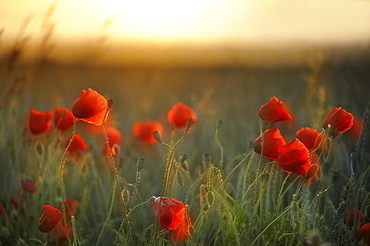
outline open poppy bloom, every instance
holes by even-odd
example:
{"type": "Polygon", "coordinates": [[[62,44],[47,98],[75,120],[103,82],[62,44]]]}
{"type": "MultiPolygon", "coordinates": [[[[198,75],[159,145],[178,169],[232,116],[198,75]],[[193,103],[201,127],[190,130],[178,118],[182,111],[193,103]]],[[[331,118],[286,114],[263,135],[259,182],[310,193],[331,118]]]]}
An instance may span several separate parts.
{"type": "Polygon", "coordinates": [[[60,107],[56,107],[54,110],[54,124],[59,130],[64,131],[69,129],[73,125],[74,121],[74,116],[70,110],[66,108],[60,107]]]}
{"type": "Polygon", "coordinates": [[[61,217],[61,211],[49,205],[44,205],[42,209],[42,211],[40,217],[38,221],[38,229],[42,232],[49,232],[54,229],[54,228],[57,224],[59,221],[61,217]]]}
{"type": "Polygon", "coordinates": [[[295,173],[304,176],[306,172],[310,166],[310,160],[309,151],[301,141],[295,138],[283,146],[279,149],[279,155],[277,161],[278,165],[285,171],[289,173],[295,173]]]}
{"type": "Polygon", "coordinates": [[[32,134],[38,135],[50,130],[51,128],[51,120],[53,112],[50,110],[47,112],[42,112],[32,109],[30,110],[29,123],[29,128],[32,134]]]}
{"type": "Polygon", "coordinates": [[[23,190],[28,192],[32,192],[30,193],[34,194],[36,193],[37,185],[35,182],[30,180],[26,178],[25,178],[21,180],[21,185],[23,190]]]}
{"type": "Polygon", "coordinates": [[[320,143],[322,140],[322,136],[317,130],[307,127],[301,127],[296,133],[297,138],[310,150],[313,150],[318,147],[320,143]]]}
{"type": "Polygon", "coordinates": [[[292,116],[288,113],[286,108],[282,101],[279,101],[277,97],[275,97],[275,96],[271,98],[269,102],[261,106],[261,107],[258,114],[261,119],[265,121],[272,122],[278,122],[283,121],[292,120],[292,116]]]}
{"type": "Polygon", "coordinates": [[[89,87],[87,91],[83,90],[81,92],[78,99],[73,103],[72,108],[72,112],[75,117],[80,119],[86,122],[91,123],[97,126],[100,126],[104,124],[106,120],[106,116],[108,108],[108,101],[100,94],[94,90],[89,87]]]}
{"type": "Polygon", "coordinates": [[[161,123],[157,121],[151,120],[147,120],[143,121],[140,121],[135,123],[133,127],[133,135],[142,142],[146,144],[153,144],[157,143],[157,141],[153,136],[152,134],[154,131],[163,132],[163,127],[161,123]]]}
{"type": "Polygon", "coordinates": [[[354,120],[354,116],[350,113],[340,107],[333,109],[332,111],[327,114],[323,121],[323,126],[324,130],[329,128],[329,136],[334,137],[338,134],[339,134],[343,133],[347,131],[352,127],[354,120]]]}
{"type": "Polygon", "coordinates": [[[256,153],[261,154],[262,150],[263,149],[263,157],[264,156],[269,159],[277,159],[278,157],[279,152],[278,151],[282,146],[286,144],[286,142],[280,132],[278,128],[274,126],[263,133],[263,139],[261,134],[254,142],[253,146],[256,153]],[[263,141],[263,147],[262,149],[262,139],[263,141]]]}
{"type": "Polygon", "coordinates": [[[197,122],[197,117],[192,108],[187,106],[180,102],[179,102],[170,109],[167,115],[167,120],[168,118],[169,123],[174,123],[176,127],[185,127],[187,123],[188,120],[192,121],[190,123],[192,124],[196,122],[197,122]]]}
{"type": "Polygon", "coordinates": [[[359,237],[361,241],[364,245],[369,246],[370,244],[370,223],[365,223],[367,224],[362,225],[358,232],[359,237]]]}
{"type": "Polygon", "coordinates": [[[117,154],[114,147],[116,145],[121,146],[122,142],[122,135],[120,131],[116,128],[112,126],[110,126],[106,128],[106,132],[109,144],[109,148],[112,155],[113,156],[115,156],[117,154]]]}
{"type": "Polygon", "coordinates": [[[352,209],[350,210],[345,212],[344,217],[345,223],[350,226],[359,225],[361,222],[365,220],[365,216],[364,213],[356,209],[352,209]]]}
{"type": "Polygon", "coordinates": [[[176,230],[183,222],[185,218],[185,206],[183,202],[174,198],[158,197],[152,202],[152,206],[154,211],[157,216],[160,223],[165,229],[172,230],[176,230]]]}
{"type": "MultiPolygon", "coordinates": [[[[71,153],[75,153],[79,151],[84,151],[88,150],[88,146],[82,136],[78,134],[75,134],[73,141],[70,146],[68,150],[71,153]]],[[[70,138],[67,142],[67,146],[70,140],[70,138]]]]}
{"type": "MultiPolygon", "coordinates": [[[[71,198],[67,198],[66,200],[65,198],[65,212],[67,217],[71,216],[76,214],[78,205],[78,201],[71,198]]],[[[62,202],[59,202],[59,207],[62,211],[62,202]]]]}
{"type": "Polygon", "coordinates": [[[185,216],[184,220],[176,230],[171,231],[171,232],[170,236],[172,241],[179,243],[186,242],[191,235],[192,233],[192,221],[191,217],[185,215],[185,216]]]}

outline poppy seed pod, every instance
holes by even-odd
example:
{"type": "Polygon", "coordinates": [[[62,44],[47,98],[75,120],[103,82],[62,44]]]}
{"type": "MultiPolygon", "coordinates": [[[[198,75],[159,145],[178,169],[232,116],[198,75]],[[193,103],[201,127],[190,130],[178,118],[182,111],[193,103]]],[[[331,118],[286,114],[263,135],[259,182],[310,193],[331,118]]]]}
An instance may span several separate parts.
{"type": "Polygon", "coordinates": [[[61,217],[61,211],[49,205],[44,205],[42,209],[42,211],[40,217],[38,221],[38,229],[42,232],[50,232],[56,225],[59,221],[61,217]]]}
{"type": "Polygon", "coordinates": [[[97,126],[100,126],[104,124],[106,120],[106,116],[108,108],[108,101],[100,94],[94,90],[89,87],[87,91],[83,90],[81,92],[78,99],[76,99],[72,105],[72,112],[75,117],[81,120],[86,122],[91,123],[97,126]]]}
{"type": "Polygon", "coordinates": [[[152,202],[152,206],[154,211],[158,218],[159,222],[165,229],[172,230],[176,230],[181,224],[184,220],[185,216],[185,206],[183,202],[174,198],[158,197],[152,202]]]}

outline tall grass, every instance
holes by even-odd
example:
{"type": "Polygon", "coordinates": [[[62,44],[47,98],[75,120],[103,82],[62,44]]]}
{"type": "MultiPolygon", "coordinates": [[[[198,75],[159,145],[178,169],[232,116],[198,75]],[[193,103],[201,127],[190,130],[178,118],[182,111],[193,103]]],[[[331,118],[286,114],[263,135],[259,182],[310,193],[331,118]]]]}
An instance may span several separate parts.
{"type": "Polygon", "coordinates": [[[241,79],[234,74],[246,74],[237,70],[192,71],[198,79],[206,81],[202,84],[187,82],[177,70],[169,70],[168,81],[158,82],[156,78],[164,75],[161,71],[147,71],[154,82],[150,83],[141,82],[147,78],[136,71],[115,72],[114,79],[129,78],[132,83],[111,82],[111,87],[93,80],[91,84],[116,101],[112,108],[112,124],[123,131],[125,139],[120,154],[113,159],[104,154],[104,130],[100,129],[99,135],[90,136],[83,131],[81,123],[77,123],[77,132],[85,134],[90,149],[75,160],[66,154],[64,160],[65,144],[73,132],[60,133],[55,129],[39,136],[32,136],[28,130],[27,123],[28,111],[32,108],[48,110],[56,106],[69,106],[82,88],[70,84],[79,79],[87,86],[94,75],[82,77],[79,71],[73,72],[74,68],[51,68],[47,70],[33,70],[33,77],[28,79],[22,75],[22,67],[1,77],[3,89],[0,112],[0,201],[6,210],[1,216],[0,241],[2,245],[45,245],[48,237],[37,229],[37,222],[42,206],[48,204],[55,206],[67,197],[71,197],[79,202],[77,213],[67,221],[71,224],[71,240],[63,241],[64,245],[169,245],[173,244],[202,245],[299,245],[310,240],[316,245],[358,245],[357,228],[344,224],[344,213],[353,208],[364,212],[368,221],[369,199],[369,134],[370,130],[369,107],[364,111],[362,135],[356,144],[345,134],[333,140],[331,152],[321,158],[323,170],[320,179],[312,183],[301,176],[284,172],[279,166],[254,152],[251,143],[260,133],[261,126],[256,113],[260,105],[277,93],[281,100],[289,102],[295,119],[293,124],[277,124],[288,140],[292,139],[297,129],[302,126],[311,126],[319,130],[324,116],[331,109],[328,100],[334,89],[320,80],[326,79],[321,58],[310,62],[309,69],[303,69],[297,73],[304,76],[296,86],[289,82],[273,84],[265,81],[272,79],[293,79],[286,75],[279,77],[279,71],[271,75],[260,76],[258,71],[252,71],[247,86],[242,80],[227,87],[222,85],[223,80],[241,79]],[[167,125],[159,143],[150,147],[140,145],[131,135],[131,127],[133,122],[147,118],[155,118],[166,124],[165,113],[171,104],[186,100],[193,105],[201,121],[184,130],[179,130],[167,125]],[[156,196],[175,197],[186,204],[186,215],[193,221],[188,242],[176,242],[171,239],[171,231],[161,228],[150,204],[156,196]],[[21,178],[28,178],[37,182],[37,192],[33,194],[23,191],[20,185],[21,178]],[[54,72],[72,82],[67,84],[48,85],[54,72]],[[216,75],[223,77],[217,82],[211,81],[216,75]],[[169,81],[175,77],[178,83],[171,85],[169,81]],[[18,206],[14,206],[10,199],[18,201],[18,206]],[[62,174],[63,189],[59,188],[62,174]],[[300,92],[292,94],[292,87],[300,92]]]}

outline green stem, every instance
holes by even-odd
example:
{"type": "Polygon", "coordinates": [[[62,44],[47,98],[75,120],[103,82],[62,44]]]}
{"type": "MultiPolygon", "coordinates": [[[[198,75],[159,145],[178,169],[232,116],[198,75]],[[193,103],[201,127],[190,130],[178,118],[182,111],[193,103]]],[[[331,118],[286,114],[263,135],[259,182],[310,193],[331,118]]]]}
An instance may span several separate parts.
{"type": "MultiPolygon", "coordinates": [[[[62,204],[62,217],[64,226],[68,227],[67,226],[66,211],[65,206],[65,199],[64,180],[64,176],[63,178],[64,173],[64,169],[66,158],[68,154],[68,151],[74,139],[76,132],[76,118],[74,118],[73,126],[72,135],[66,147],[61,160],[59,174],[59,183],[61,192],[62,204]]],[[[69,245],[72,245],[72,243],[68,233],[67,232],[67,237],[69,245]]]]}

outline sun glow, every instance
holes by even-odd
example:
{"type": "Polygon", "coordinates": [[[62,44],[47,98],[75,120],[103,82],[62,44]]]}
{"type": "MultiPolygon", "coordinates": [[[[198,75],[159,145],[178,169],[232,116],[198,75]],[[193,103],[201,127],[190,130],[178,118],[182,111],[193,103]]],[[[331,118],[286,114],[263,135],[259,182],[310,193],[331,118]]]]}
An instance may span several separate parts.
{"type": "Polygon", "coordinates": [[[165,0],[153,1],[149,0],[127,1],[110,0],[102,1],[80,1],[78,2],[88,8],[89,15],[93,15],[93,13],[98,13],[100,17],[112,18],[112,24],[109,28],[111,32],[123,37],[134,37],[137,39],[148,39],[155,40],[183,38],[186,36],[195,36],[201,34],[197,32],[197,23],[203,23],[208,20],[204,18],[211,18],[207,14],[207,10],[211,10],[212,2],[209,0],[195,0],[181,1],[165,0]]]}

